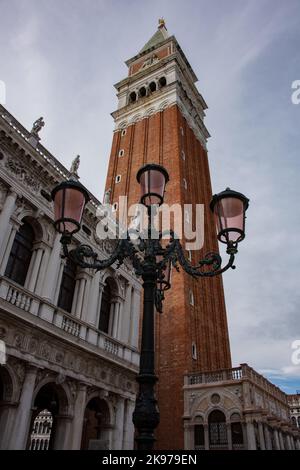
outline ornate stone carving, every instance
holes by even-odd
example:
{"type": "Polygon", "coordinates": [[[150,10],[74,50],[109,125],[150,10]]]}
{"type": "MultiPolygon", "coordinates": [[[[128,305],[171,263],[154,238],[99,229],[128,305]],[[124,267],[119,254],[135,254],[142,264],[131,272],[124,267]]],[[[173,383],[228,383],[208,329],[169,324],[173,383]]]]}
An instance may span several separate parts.
{"type": "Polygon", "coordinates": [[[25,183],[28,187],[36,192],[38,192],[40,188],[40,185],[36,178],[35,178],[28,173],[25,168],[23,164],[12,158],[8,158],[5,164],[6,168],[18,178],[21,182],[25,183]]]}
{"type": "Polygon", "coordinates": [[[50,358],[51,352],[51,348],[47,343],[43,343],[41,347],[40,353],[43,358],[49,360],[50,358]]]}
{"type": "Polygon", "coordinates": [[[31,354],[35,354],[38,349],[38,347],[39,343],[37,339],[32,337],[33,338],[30,338],[28,345],[28,350],[31,354]]]}
{"type": "Polygon", "coordinates": [[[23,345],[24,341],[24,335],[17,333],[14,338],[14,346],[21,349],[23,345]]]}

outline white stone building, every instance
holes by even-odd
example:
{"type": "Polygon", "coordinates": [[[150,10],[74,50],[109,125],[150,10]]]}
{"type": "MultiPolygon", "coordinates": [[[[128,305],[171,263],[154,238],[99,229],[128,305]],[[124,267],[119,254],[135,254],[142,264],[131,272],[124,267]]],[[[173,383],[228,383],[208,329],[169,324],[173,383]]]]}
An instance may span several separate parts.
{"type": "Polygon", "coordinates": [[[185,449],[210,450],[300,450],[300,431],[291,423],[288,395],[266,379],[246,364],[236,368],[194,374],[185,376],[184,395],[184,407],[185,449]]]}
{"type": "MultiPolygon", "coordinates": [[[[25,129],[4,107],[0,107],[0,339],[5,346],[6,359],[0,367],[0,449],[20,449],[33,448],[31,439],[35,424],[46,415],[52,420],[51,431],[47,448],[62,449],[98,448],[121,449],[133,449],[133,430],[132,418],[136,389],[135,379],[139,362],[138,343],[141,285],[129,265],[98,272],[79,269],[61,257],[60,235],[56,234],[52,224],[53,210],[50,194],[53,187],[59,182],[69,177],[69,172],[40,144],[38,135],[25,129]]],[[[103,258],[109,251],[110,245],[95,238],[96,209],[100,203],[93,196],[85,210],[82,229],[75,237],[75,243],[89,243],[103,258]]]]}

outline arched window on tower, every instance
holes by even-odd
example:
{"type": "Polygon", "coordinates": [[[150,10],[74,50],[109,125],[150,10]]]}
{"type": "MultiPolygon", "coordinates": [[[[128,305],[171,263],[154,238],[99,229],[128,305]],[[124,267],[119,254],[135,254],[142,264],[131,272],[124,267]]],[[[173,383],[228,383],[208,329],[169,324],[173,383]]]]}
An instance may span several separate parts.
{"type": "Polygon", "coordinates": [[[165,86],[166,86],[167,82],[166,83],[166,79],[164,76],[160,78],[159,81],[159,88],[161,88],[165,86]]]}
{"type": "Polygon", "coordinates": [[[137,96],[136,91],[135,93],[134,91],[130,93],[129,98],[129,104],[132,103],[136,102],[137,98],[137,96]]]}
{"type": "Polygon", "coordinates": [[[24,286],[25,282],[31,259],[33,247],[34,237],[35,239],[33,228],[28,222],[24,222],[16,234],[11,251],[6,268],[5,272],[5,276],[11,279],[20,285],[24,286]]]}
{"type": "Polygon", "coordinates": [[[151,82],[149,85],[149,89],[151,93],[155,92],[157,88],[156,84],[155,82],[151,82]]]}
{"type": "Polygon", "coordinates": [[[76,281],[76,264],[68,258],[64,268],[61,284],[59,296],[58,301],[58,307],[68,312],[71,312],[73,300],[76,281]]]}
{"type": "Polygon", "coordinates": [[[139,90],[139,95],[141,98],[146,96],[147,92],[145,87],[141,87],[139,90]]]}

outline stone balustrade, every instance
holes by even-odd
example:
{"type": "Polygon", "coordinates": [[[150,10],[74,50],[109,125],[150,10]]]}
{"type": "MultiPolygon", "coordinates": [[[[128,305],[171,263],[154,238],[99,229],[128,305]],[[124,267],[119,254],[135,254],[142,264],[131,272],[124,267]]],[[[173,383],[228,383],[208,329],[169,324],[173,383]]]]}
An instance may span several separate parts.
{"type": "Polygon", "coordinates": [[[99,348],[99,352],[108,353],[116,360],[120,360],[128,362],[137,367],[139,364],[139,354],[137,350],[110,337],[93,326],[60,309],[56,306],[46,301],[42,298],[30,292],[7,278],[0,276],[0,301],[4,301],[10,304],[21,312],[26,312],[43,320],[62,330],[71,336],[91,345],[91,346],[99,348]]]}

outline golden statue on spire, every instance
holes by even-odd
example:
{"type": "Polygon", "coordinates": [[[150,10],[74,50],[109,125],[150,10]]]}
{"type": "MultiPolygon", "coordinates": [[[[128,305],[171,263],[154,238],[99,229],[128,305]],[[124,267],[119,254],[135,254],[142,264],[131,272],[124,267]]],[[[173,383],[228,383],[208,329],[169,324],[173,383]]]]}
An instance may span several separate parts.
{"type": "Polygon", "coordinates": [[[166,28],[165,22],[164,18],[159,18],[158,23],[159,23],[158,27],[160,28],[164,27],[166,28]]]}

